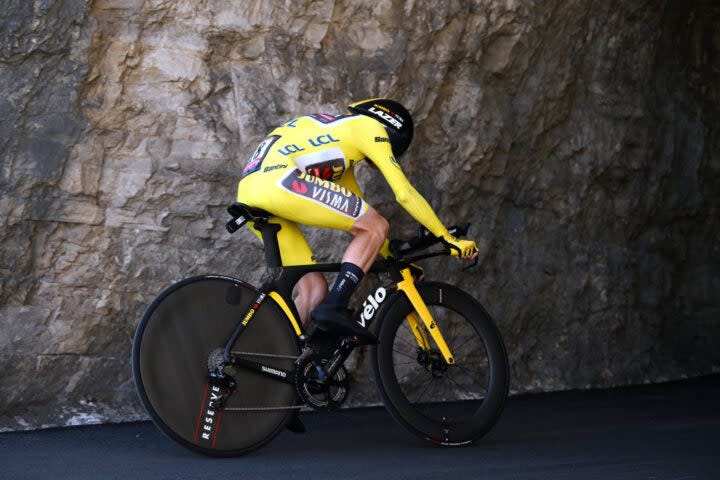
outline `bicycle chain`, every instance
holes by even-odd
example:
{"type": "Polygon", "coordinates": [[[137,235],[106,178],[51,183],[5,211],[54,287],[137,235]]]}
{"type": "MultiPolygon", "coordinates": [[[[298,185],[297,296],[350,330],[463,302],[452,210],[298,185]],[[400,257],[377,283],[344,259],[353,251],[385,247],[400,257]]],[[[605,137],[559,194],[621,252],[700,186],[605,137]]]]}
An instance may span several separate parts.
{"type": "Polygon", "coordinates": [[[299,359],[299,356],[272,354],[258,353],[252,352],[232,351],[231,353],[234,355],[240,355],[271,358],[287,359],[295,361],[299,359]]]}
{"type": "MultiPolygon", "coordinates": [[[[294,406],[272,407],[227,407],[223,409],[226,411],[245,412],[256,411],[258,412],[269,411],[298,410],[306,406],[304,405],[292,405],[294,406]]],[[[298,356],[275,354],[258,353],[254,352],[232,351],[231,353],[238,356],[242,355],[244,356],[269,358],[286,359],[295,361],[299,358],[298,356]]]]}
{"type": "Polygon", "coordinates": [[[227,407],[223,409],[226,411],[238,411],[242,412],[247,411],[275,411],[286,410],[301,409],[305,407],[305,405],[292,405],[294,406],[280,407],[227,407]]]}

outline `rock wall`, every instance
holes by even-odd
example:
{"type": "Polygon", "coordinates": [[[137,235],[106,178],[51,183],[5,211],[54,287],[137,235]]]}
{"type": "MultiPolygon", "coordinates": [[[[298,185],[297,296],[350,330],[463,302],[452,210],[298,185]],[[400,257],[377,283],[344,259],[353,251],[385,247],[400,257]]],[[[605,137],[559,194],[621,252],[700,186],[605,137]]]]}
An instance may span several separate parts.
{"type": "MultiPolygon", "coordinates": [[[[720,369],[720,214],[720,141],[719,134],[720,8],[711,2],[589,1],[578,2],[456,1],[441,2],[339,0],[271,1],[9,0],[0,13],[0,157],[2,161],[0,212],[0,430],[142,418],[130,378],[129,353],[134,328],[146,304],[170,282],[197,273],[226,273],[257,282],[262,274],[258,244],[247,231],[231,237],[223,230],[225,205],[233,200],[235,183],[246,158],[270,128],[300,113],[341,110],[350,100],[385,94],[402,101],[415,113],[417,138],[403,162],[407,174],[447,223],[469,220],[482,249],[480,268],[466,274],[444,263],[428,265],[430,276],[467,287],[494,314],[509,350],[513,392],[612,386],[706,374],[720,369]]],[[[415,229],[374,172],[365,170],[366,197],[391,220],[395,236],[415,229]]],[[[310,234],[321,260],[338,257],[348,237],[333,231],[310,234]]],[[[350,404],[377,402],[361,355],[353,362],[358,384],[350,404]]]]}

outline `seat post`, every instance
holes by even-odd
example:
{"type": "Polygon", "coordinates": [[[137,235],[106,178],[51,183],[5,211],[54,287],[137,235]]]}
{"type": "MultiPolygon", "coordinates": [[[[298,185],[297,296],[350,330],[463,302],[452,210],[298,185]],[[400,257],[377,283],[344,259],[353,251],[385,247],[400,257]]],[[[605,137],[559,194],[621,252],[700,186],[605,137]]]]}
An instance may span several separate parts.
{"type": "Polygon", "coordinates": [[[256,219],[254,222],[254,228],[261,233],[263,242],[266,262],[269,269],[282,267],[282,262],[279,248],[279,244],[277,234],[281,229],[281,225],[277,224],[269,223],[264,219],[256,219]]]}

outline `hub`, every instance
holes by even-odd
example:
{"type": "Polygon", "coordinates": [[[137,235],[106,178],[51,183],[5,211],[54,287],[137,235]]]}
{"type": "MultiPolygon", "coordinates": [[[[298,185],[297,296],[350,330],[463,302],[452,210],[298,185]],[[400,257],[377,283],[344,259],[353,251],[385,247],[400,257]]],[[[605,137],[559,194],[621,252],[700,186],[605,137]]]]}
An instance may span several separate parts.
{"type": "Polygon", "coordinates": [[[438,378],[443,377],[449,366],[445,361],[440,352],[434,349],[429,351],[418,348],[417,362],[435,377],[438,378]]]}

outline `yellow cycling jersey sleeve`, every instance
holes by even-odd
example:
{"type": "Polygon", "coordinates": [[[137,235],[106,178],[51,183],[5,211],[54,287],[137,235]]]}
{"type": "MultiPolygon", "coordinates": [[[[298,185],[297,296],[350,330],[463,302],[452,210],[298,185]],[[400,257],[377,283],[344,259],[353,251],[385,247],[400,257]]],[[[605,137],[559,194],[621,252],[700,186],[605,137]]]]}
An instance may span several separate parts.
{"type": "Polygon", "coordinates": [[[367,134],[359,136],[358,148],[380,171],[388,183],[393,192],[398,203],[417,221],[427,228],[430,232],[439,237],[449,236],[448,230],[437,216],[432,208],[424,198],[412,185],[402,171],[399,164],[393,155],[391,146],[385,129],[379,123],[369,118],[365,128],[367,134]]]}

